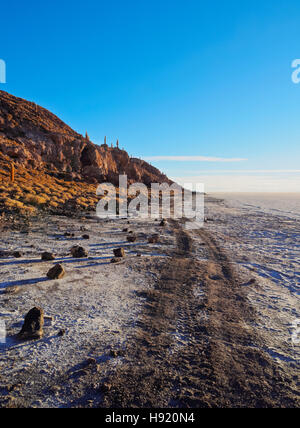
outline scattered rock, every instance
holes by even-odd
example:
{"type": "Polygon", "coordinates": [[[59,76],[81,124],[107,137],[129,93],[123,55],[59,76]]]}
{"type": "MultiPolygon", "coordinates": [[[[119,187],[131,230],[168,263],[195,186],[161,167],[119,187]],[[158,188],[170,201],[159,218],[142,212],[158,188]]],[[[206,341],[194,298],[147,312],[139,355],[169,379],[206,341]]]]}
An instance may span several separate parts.
{"type": "Polygon", "coordinates": [[[125,233],[126,232],[128,232],[128,228],[125,228],[121,231],[125,233]]]}
{"type": "Polygon", "coordinates": [[[123,260],[120,258],[115,257],[111,259],[111,263],[114,264],[121,262],[123,260]]]}
{"type": "Polygon", "coordinates": [[[125,252],[123,248],[117,248],[119,249],[114,249],[113,252],[116,258],[121,258],[125,257],[125,252]]]}
{"type": "Polygon", "coordinates": [[[63,278],[65,274],[65,271],[62,265],[61,264],[57,264],[48,271],[47,276],[49,279],[54,280],[63,278]]]}
{"type": "Polygon", "coordinates": [[[87,357],[86,364],[87,365],[96,365],[97,363],[96,359],[94,358],[89,357],[88,359],[87,357]]]}
{"type": "Polygon", "coordinates": [[[58,333],[58,337],[62,337],[66,334],[66,330],[65,329],[61,329],[58,333]]]}
{"type": "Polygon", "coordinates": [[[44,261],[51,261],[55,260],[55,255],[53,253],[47,252],[43,252],[41,258],[44,261]]]}
{"type": "Polygon", "coordinates": [[[124,352],[121,350],[111,350],[110,352],[110,356],[113,358],[121,357],[124,356],[124,352]]]}
{"type": "Polygon", "coordinates": [[[22,253],[19,251],[15,251],[15,253],[14,251],[12,255],[16,258],[21,258],[22,257],[22,253]]]}
{"type": "Polygon", "coordinates": [[[164,227],[168,224],[167,223],[165,219],[162,219],[161,223],[160,221],[160,226],[163,227],[164,227]]]}
{"type": "Polygon", "coordinates": [[[78,246],[75,246],[71,248],[71,253],[74,258],[84,258],[88,257],[88,251],[82,247],[78,246]]]}
{"type": "Polygon", "coordinates": [[[81,237],[85,240],[89,240],[90,238],[91,237],[87,234],[86,234],[81,237]]]}
{"type": "Polygon", "coordinates": [[[18,338],[26,340],[29,339],[39,339],[43,337],[44,315],[43,308],[35,307],[29,311],[25,318],[23,326],[20,332],[17,336],[18,338]]]}
{"type": "Polygon", "coordinates": [[[108,392],[112,389],[112,385],[106,382],[102,384],[100,388],[102,392],[108,392]]]}
{"type": "Polygon", "coordinates": [[[153,235],[149,237],[148,240],[149,243],[155,244],[159,242],[159,235],[153,235]]]}
{"type": "Polygon", "coordinates": [[[8,294],[11,295],[16,294],[22,289],[18,286],[9,286],[11,287],[7,287],[4,291],[4,294],[8,294]]]}
{"type": "Polygon", "coordinates": [[[132,234],[133,235],[128,235],[127,237],[127,241],[132,243],[136,241],[137,239],[136,235],[132,234]]]}

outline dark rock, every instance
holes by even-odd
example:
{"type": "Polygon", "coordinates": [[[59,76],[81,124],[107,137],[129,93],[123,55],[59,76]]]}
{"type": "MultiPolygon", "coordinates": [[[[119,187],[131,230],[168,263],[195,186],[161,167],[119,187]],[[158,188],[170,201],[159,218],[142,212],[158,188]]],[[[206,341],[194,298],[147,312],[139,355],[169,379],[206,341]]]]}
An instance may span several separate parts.
{"type": "Polygon", "coordinates": [[[90,238],[91,237],[87,234],[86,234],[81,237],[85,240],[89,240],[90,238]]]}
{"type": "Polygon", "coordinates": [[[16,252],[13,252],[13,256],[16,258],[21,258],[22,257],[22,253],[18,251],[14,251],[16,252]]]}
{"type": "Polygon", "coordinates": [[[116,258],[121,258],[125,257],[125,252],[123,248],[117,248],[119,249],[114,249],[113,252],[116,258]]]}
{"type": "Polygon", "coordinates": [[[96,365],[97,363],[96,359],[94,358],[89,357],[88,359],[87,357],[86,364],[87,365],[96,365]]]}
{"type": "Polygon", "coordinates": [[[133,235],[128,235],[127,237],[127,241],[132,243],[136,241],[137,239],[136,235],[132,234],[133,235]]]}
{"type": "Polygon", "coordinates": [[[102,392],[108,392],[112,389],[112,385],[108,383],[106,383],[106,382],[102,384],[100,388],[102,392]]]}
{"type": "Polygon", "coordinates": [[[168,224],[167,223],[165,219],[162,219],[161,223],[160,221],[160,226],[163,227],[164,227],[168,224]]]}
{"type": "Polygon", "coordinates": [[[62,337],[66,334],[66,330],[65,329],[61,329],[58,333],[59,338],[60,337],[62,337]]]}
{"type": "Polygon", "coordinates": [[[159,235],[153,235],[148,238],[148,242],[154,244],[159,242],[159,235]]]}
{"type": "Polygon", "coordinates": [[[74,258],[84,258],[88,257],[88,251],[84,248],[79,246],[75,246],[71,248],[71,253],[74,258]]]}
{"type": "Polygon", "coordinates": [[[17,336],[18,338],[23,339],[39,339],[44,336],[43,335],[44,317],[44,313],[43,309],[36,307],[32,308],[25,317],[24,323],[22,328],[20,332],[17,336]]]}
{"type": "Polygon", "coordinates": [[[111,259],[111,263],[114,264],[121,262],[123,260],[120,258],[115,257],[111,259]]]}
{"type": "Polygon", "coordinates": [[[51,261],[55,260],[55,255],[53,253],[47,252],[43,252],[45,253],[42,253],[41,259],[44,261],[51,261]]]}
{"type": "Polygon", "coordinates": [[[120,350],[111,350],[110,352],[110,356],[113,358],[115,358],[124,356],[124,351],[120,350]]]}
{"type": "Polygon", "coordinates": [[[47,277],[52,280],[59,279],[63,278],[65,274],[65,271],[62,265],[60,264],[58,264],[56,265],[50,269],[48,273],[47,272],[47,277]]]}

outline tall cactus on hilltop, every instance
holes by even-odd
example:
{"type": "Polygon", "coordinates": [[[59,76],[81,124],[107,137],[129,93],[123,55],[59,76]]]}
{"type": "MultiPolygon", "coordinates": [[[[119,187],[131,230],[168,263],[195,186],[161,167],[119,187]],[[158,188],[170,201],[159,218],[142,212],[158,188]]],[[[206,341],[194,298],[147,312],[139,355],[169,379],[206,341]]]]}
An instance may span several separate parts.
{"type": "Polygon", "coordinates": [[[11,162],[10,167],[10,178],[11,182],[14,182],[15,178],[15,167],[13,162],[11,162]]]}

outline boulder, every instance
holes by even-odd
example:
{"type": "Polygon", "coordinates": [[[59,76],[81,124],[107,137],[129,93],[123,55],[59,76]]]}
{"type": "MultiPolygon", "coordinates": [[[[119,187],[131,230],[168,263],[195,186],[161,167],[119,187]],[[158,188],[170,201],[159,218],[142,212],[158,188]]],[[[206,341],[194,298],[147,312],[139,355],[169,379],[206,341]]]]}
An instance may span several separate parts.
{"type": "Polygon", "coordinates": [[[43,308],[35,307],[29,311],[25,318],[23,326],[21,330],[17,336],[20,339],[25,339],[23,340],[32,339],[39,339],[43,337],[44,315],[43,308]]]}
{"type": "Polygon", "coordinates": [[[48,278],[52,280],[59,279],[63,278],[65,274],[65,271],[62,265],[61,264],[57,264],[48,271],[47,276],[48,278]]]}
{"type": "Polygon", "coordinates": [[[123,248],[117,248],[119,249],[114,249],[113,252],[115,256],[115,257],[120,258],[126,257],[125,256],[125,252],[123,248]]]}
{"type": "Polygon", "coordinates": [[[41,256],[41,259],[44,261],[51,261],[55,260],[55,255],[53,253],[47,252],[43,252],[41,256]]]}
{"type": "Polygon", "coordinates": [[[84,248],[80,246],[75,246],[71,248],[71,253],[74,258],[84,258],[88,257],[88,251],[84,248]]]}

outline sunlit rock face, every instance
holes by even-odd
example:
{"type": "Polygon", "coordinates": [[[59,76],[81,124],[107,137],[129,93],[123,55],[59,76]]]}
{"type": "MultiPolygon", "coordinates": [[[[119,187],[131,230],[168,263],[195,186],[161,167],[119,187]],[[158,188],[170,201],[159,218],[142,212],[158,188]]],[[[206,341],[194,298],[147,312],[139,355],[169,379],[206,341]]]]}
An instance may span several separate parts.
{"type": "Polygon", "coordinates": [[[117,185],[119,174],[127,174],[129,183],[136,182],[142,182],[146,184],[155,183],[170,182],[167,177],[154,167],[139,159],[130,158],[127,152],[116,147],[110,147],[105,144],[98,146],[92,143],[88,137],[84,137],[76,132],[49,111],[33,103],[11,95],[0,90],[0,153],[11,160],[25,168],[39,170],[56,175],[62,175],[63,178],[71,180],[80,180],[93,183],[101,181],[107,181],[117,185]]]}

